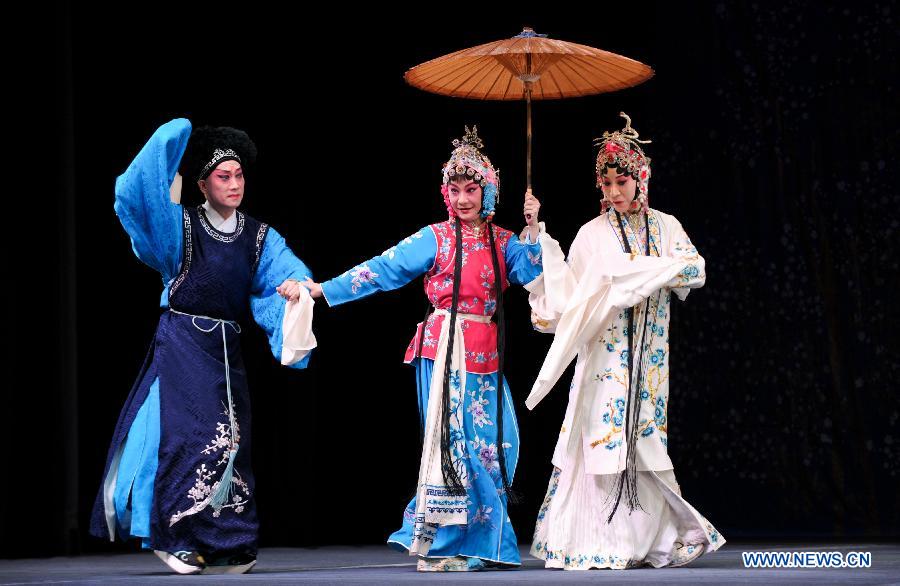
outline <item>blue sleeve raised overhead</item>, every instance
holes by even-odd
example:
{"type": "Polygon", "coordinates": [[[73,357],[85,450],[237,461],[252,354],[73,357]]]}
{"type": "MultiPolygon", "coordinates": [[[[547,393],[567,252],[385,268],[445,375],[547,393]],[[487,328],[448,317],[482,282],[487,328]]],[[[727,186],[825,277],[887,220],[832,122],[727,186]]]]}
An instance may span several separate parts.
{"type": "Polygon", "coordinates": [[[183,243],[182,220],[182,207],[170,201],[170,189],[191,133],[191,123],[185,119],[175,119],[161,126],[151,137],[125,171],[116,181],[114,209],[131,240],[133,250],[140,260],[160,273],[165,284],[177,275],[181,261],[183,243]]]}
{"type": "Polygon", "coordinates": [[[322,284],[323,292],[328,304],[332,306],[359,299],[380,291],[387,291],[399,288],[426,272],[433,266],[437,251],[437,243],[433,230],[426,226],[381,254],[322,284]]]}
{"type": "MultiPolygon", "coordinates": [[[[312,273],[304,263],[294,255],[283,238],[275,229],[270,227],[267,232],[259,262],[251,288],[250,306],[255,321],[265,332],[270,344],[271,351],[275,359],[280,363],[283,344],[283,336],[282,325],[286,301],[277,293],[276,288],[289,278],[302,282],[308,278],[312,278],[312,273]]],[[[289,367],[299,369],[307,367],[311,353],[289,367]]]]}

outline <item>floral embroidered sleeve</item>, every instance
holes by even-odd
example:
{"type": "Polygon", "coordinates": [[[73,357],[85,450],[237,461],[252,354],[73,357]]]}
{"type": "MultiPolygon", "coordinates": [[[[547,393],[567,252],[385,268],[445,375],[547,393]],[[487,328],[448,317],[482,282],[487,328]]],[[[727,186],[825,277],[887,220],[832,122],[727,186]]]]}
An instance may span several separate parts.
{"type": "Polygon", "coordinates": [[[505,260],[509,282],[524,286],[536,278],[543,272],[542,261],[542,250],[539,242],[531,243],[527,236],[527,230],[525,239],[513,237],[509,239],[505,251],[505,260]]]}
{"type": "Polygon", "coordinates": [[[668,256],[682,260],[686,263],[685,268],[665,286],[672,289],[682,301],[686,298],[690,289],[703,287],[706,278],[705,267],[705,260],[700,255],[681,225],[676,221],[673,227],[668,256]]]}
{"type": "Polygon", "coordinates": [[[151,137],[125,171],[116,181],[114,209],[121,223],[131,240],[133,251],[141,261],[161,273],[165,285],[178,274],[182,254],[182,207],[170,200],[170,189],[191,133],[191,123],[185,119],[175,119],[161,126],[151,137]]]}
{"type": "MultiPolygon", "coordinates": [[[[287,245],[284,238],[273,228],[269,227],[266,233],[260,258],[251,287],[250,306],[254,319],[266,334],[272,353],[276,360],[281,361],[284,338],[282,327],[286,302],[277,292],[275,288],[288,279],[294,279],[301,282],[308,278],[312,279],[312,273],[302,261],[296,257],[287,245]]],[[[307,366],[310,355],[308,354],[301,360],[288,366],[292,368],[301,369],[307,366]]]]}
{"type": "Polygon", "coordinates": [[[380,291],[387,291],[399,288],[426,272],[433,266],[437,252],[436,238],[431,228],[426,226],[381,254],[322,284],[324,296],[329,305],[333,306],[362,298],[380,291]]]}

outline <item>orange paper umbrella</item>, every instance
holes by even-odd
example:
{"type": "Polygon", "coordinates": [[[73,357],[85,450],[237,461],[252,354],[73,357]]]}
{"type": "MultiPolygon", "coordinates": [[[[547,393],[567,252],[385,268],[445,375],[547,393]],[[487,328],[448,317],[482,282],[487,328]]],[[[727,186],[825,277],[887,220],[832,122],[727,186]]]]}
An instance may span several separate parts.
{"type": "Polygon", "coordinates": [[[410,85],[426,91],[461,98],[489,100],[526,100],[527,122],[527,159],[526,163],[527,185],[531,189],[531,100],[561,99],[610,92],[638,85],[653,76],[653,70],[647,65],[617,54],[583,45],[550,39],[527,28],[513,38],[489,43],[452,53],[416,66],[407,71],[404,77],[410,85]]]}

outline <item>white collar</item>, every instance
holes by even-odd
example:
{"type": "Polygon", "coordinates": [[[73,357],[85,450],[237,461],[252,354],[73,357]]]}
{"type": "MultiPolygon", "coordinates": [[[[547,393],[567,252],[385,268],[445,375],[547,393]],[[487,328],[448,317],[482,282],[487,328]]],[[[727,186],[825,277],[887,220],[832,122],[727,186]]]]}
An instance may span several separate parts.
{"type": "Polygon", "coordinates": [[[210,205],[208,201],[205,201],[202,206],[211,225],[217,230],[224,233],[231,233],[235,231],[237,226],[237,211],[233,212],[226,220],[210,205]]]}

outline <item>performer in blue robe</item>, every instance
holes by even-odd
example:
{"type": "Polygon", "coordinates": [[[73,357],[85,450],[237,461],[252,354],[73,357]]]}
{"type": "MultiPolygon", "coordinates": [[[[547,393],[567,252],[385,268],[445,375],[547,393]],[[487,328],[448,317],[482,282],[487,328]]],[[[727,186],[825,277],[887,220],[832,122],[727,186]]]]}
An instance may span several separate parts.
{"type": "Polygon", "coordinates": [[[297,300],[301,294],[299,282],[311,276],[309,269],[288,249],[281,234],[237,209],[244,195],[244,166],[252,163],[257,150],[244,132],[229,128],[198,128],[192,133],[190,121],[176,118],[158,129],[116,183],[115,209],[138,258],[162,275],[163,286],[159,323],[143,367],[122,409],[110,446],[103,481],[92,515],[91,533],[100,537],[138,538],[178,573],[235,573],[248,571],[256,561],[258,524],[250,457],[250,400],[240,345],[241,326],[252,316],[266,333],[275,359],[295,369],[307,366],[310,348],[296,353],[284,342],[286,299],[297,300]],[[207,200],[201,207],[179,205],[179,162],[185,175],[197,181],[207,200]]]}
{"type": "Polygon", "coordinates": [[[506,508],[519,454],[519,436],[512,396],[503,374],[503,296],[509,284],[527,285],[542,275],[542,241],[546,235],[537,219],[540,202],[528,191],[522,210],[528,224],[520,237],[492,222],[499,193],[499,175],[481,149],[483,145],[475,130],[466,129],[465,137],[454,142],[455,149],[443,169],[441,191],[450,219],[424,227],[384,252],[323,283],[308,283],[313,297],[323,297],[331,307],[358,300],[379,292],[397,289],[424,274],[424,289],[431,307],[425,320],[418,324],[406,351],[405,361],[415,367],[423,440],[417,491],[403,512],[401,527],[387,539],[391,547],[418,557],[417,568],[421,572],[470,571],[491,567],[510,568],[521,564],[516,536],[506,508]],[[456,475],[456,486],[449,480],[451,472],[456,475]]]}

